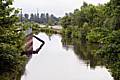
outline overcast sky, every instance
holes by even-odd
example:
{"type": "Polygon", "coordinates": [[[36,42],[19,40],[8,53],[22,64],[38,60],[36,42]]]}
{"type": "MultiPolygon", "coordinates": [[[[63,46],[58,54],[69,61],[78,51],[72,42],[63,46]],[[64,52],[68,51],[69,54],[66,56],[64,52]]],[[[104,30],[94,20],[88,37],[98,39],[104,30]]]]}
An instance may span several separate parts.
{"type": "Polygon", "coordinates": [[[41,13],[48,13],[53,14],[57,16],[65,16],[63,15],[67,12],[72,12],[75,10],[73,9],[80,8],[81,4],[82,6],[83,1],[88,2],[86,3],[91,3],[96,5],[96,4],[100,3],[102,4],[107,2],[110,0],[14,0],[14,6],[17,8],[21,8],[23,9],[23,13],[28,13],[28,14],[32,13],[36,13],[38,8],[40,14],[41,13]]]}

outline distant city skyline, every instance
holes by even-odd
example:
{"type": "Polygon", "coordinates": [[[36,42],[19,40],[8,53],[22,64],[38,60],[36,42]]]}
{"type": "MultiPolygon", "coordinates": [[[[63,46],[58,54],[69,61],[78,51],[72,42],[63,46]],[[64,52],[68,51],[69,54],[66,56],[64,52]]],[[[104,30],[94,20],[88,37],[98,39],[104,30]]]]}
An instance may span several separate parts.
{"type": "Polygon", "coordinates": [[[73,12],[75,8],[76,9],[80,9],[80,8],[82,5],[84,1],[88,3],[94,4],[96,5],[100,3],[101,4],[103,4],[109,1],[110,0],[14,0],[14,6],[17,8],[22,8],[24,14],[25,13],[29,14],[32,13],[37,13],[37,9],[38,11],[38,13],[46,13],[53,14],[58,17],[61,17],[65,15],[65,13],[73,12]]]}

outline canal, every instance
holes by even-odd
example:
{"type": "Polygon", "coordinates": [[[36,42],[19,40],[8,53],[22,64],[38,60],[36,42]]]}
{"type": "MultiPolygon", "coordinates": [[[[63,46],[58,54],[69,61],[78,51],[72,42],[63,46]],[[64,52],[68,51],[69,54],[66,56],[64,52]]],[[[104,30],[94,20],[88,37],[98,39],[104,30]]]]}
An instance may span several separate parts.
{"type": "MultiPolygon", "coordinates": [[[[107,69],[103,66],[99,64],[98,66],[96,60],[90,54],[88,57],[88,53],[90,53],[91,54],[88,49],[85,48],[87,47],[83,48],[85,45],[80,46],[78,42],[74,43],[74,45],[69,44],[69,41],[65,40],[62,36],[58,34],[54,34],[50,36],[49,36],[44,33],[39,33],[39,34],[35,36],[37,36],[44,40],[45,41],[45,45],[44,46],[39,53],[40,54],[33,55],[31,59],[26,66],[26,69],[24,74],[21,78],[21,80],[113,80],[113,78],[111,76],[110,72],[108,72],[108,69],[107,69]]],[[[34,49],[38,47],[40,44],[37,40],[33,39],[34,43],[34,49]]],[[[91,46],[90,48],[92,48],[91,46]]]]}

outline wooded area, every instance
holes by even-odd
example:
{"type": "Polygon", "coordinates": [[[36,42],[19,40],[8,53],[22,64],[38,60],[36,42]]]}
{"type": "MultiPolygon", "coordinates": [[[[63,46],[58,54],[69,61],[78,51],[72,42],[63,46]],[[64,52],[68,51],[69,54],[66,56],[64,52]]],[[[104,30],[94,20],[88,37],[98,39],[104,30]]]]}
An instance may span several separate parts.
{"type": "Polygon", "coordinates": [[[115,80],[120,80],[120,68],[119,70],[120,64],[120,1],[116,0],[109,0],[111,1],[107,3],[102,5],[103,4],[100,4],[96,6],[91,4],[86,4],[88,3],[84,2],[82,7],[79,9],[74,10],[74,13],[66,13],[66,17],[65,15],[61,20],[61,24],[63,27],[63,34],[67,36],[69,38],[80,38],[81,40],[85,40],[89,42],[90,43],[100,43],[98,44],[103,45],[97,50],[96,50],[94,54],[97,55],[98,59],[100,57],[102,60],[104,64],[109,70],[111,73],[112,71],[112,76],[113,76],[115,80]]]}
{"type": "Polygon", "coordinates": [[[10,5],[13,5],[13,0],[1,0],[0,3],[0,80],[20,80],[21,76],[24,72],[25,66],[26,65],[28,61],[28,57],[24,55],[25,56],[21,56],[21,53],[24,51],[25,37],[24,31],[29,27],[31,27],[31,22],[33,23],[32,27],[36,29],[39,28],[39,25],[34,25],[36,22],[41,24],[48,25],[55,25],[59,23],[61,24],[63,28],[61,32],[63,37],[67,37],[67,38],[72,40],[72,38],[78,39],[89,42],[90,43],[96,43],[101,45],[99,49],[95,51],[94,50],[94,54],[104,62],[100,64],[105,65],[109,70],[114,78],[114,80],[120,80],[120,1],[118,0],[109,0],[111,1],[105,4],[100,4],[96,6],[91,4],[86,4],[88,3],[84,2],[80,9],[75,9],[73,13],[66,13],[66,15],[60,19],[61,18],[58,18],[53,15],[45,14],[41,14],[41,17],[38,13],[36,14],[31,14],[31,16],[27,15],[29,14],[24,14],[24,18],[22,15],[22,19],[23,23],[20,23],[20,17],[18,17],[18,12],[19,14],[20,9],[16,9],[10,5]],[[22,30],[18,32],[17,30],[21,25],[23,28],[22,30]]]}

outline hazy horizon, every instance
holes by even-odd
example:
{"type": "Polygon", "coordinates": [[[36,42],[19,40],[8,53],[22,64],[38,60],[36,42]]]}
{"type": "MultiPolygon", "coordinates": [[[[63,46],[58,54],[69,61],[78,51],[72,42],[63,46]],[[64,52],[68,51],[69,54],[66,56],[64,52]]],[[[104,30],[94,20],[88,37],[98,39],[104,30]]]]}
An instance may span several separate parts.
{"type": "Polygon", "coordinates": [[[37,9],[39,13],[46,13],[53,14],[58,17],[61,17],[65,15],[65,13],[72,12],[75,10],[73,9],[79,9],[82,5],[84,1],[88,3],[94,4],[96,5],[100,3],[101,4],[103,4],[109,1],[110,0],[38,0],[40,1],[36,0],[38,1],[34,0],[35,1],[31,0],[14,0],[14,6],[17,8],[21,8],[23,9],[23,13],[28,13],[26,14],[35,13],[37,12],[37,9]]]}

